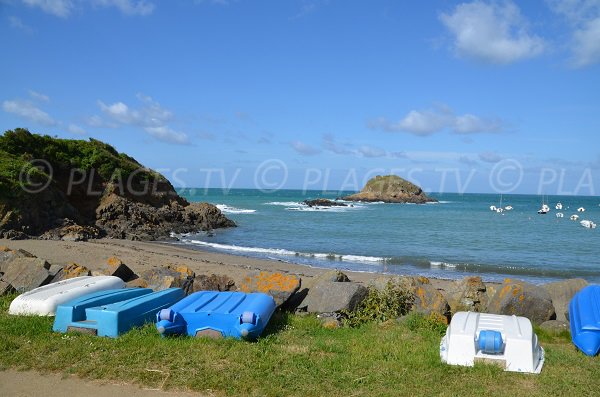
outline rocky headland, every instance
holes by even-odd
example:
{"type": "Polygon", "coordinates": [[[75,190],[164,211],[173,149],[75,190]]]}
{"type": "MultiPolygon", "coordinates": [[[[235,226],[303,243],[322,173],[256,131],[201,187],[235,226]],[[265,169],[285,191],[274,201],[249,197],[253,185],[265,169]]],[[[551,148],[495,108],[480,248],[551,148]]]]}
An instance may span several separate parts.
{"type": "Polygon", "coordinates": [[[234,222],[225,217],[217,207],[207,203],[191,203],[179,196],[169,181],[162,175],[145,167],[124,153],[119,153],[111,146],[95,139],[89,141],[62,139],[34,134],[25,129],[8,130],[0,138],[0,237],[18,239],[34,236],[45,239],[68,240],[76,241],[102,237],[136,240],[159,240],[169,238],[170,232],[183,233],[235,226],[234,222]]]}
{"type": "Polygon", "coordinates": [[[377,176],[369,180],[363,189],[358,193],[344,197],[343,200],[350,201],[374,202],[397,203],[406,203],[423,204],[429,202],[436,202],[438,201],[426,195],[420,187],[395,175],[389,175],[385,176],[377,176]]]}

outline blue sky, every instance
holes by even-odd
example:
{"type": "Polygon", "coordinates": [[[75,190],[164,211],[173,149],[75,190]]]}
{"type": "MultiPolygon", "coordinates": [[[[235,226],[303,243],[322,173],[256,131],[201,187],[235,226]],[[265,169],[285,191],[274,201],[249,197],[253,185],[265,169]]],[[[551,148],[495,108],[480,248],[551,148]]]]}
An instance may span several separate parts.
{"type": "Polygon", "coordinates": [[[538,1],[410,2],[388,1],[266,1],[0,0],[0,80],[0,130],[25,127],[34,132],[72,138],[103,140],[166,175],[176,186],[338,189],[357,189],[372,175],[395,172],[432,191],[599,195],[600,183],[600,0],[538,1]]]}

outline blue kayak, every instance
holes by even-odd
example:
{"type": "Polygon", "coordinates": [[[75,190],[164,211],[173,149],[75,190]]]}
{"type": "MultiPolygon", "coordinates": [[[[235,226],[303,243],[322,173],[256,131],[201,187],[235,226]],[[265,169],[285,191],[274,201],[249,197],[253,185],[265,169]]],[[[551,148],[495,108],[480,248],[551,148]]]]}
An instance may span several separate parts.
{"type": "Polygon", "coordinates": [[[161,335],[171,335],[186,334],[192,336],[225,337],[231,337],[239,339],[256,339],[263,331],[276,308],[275,300],[269,295],[261,293],[225,292],[207,291],[200,291],[190,295],[169,308],[156,313],[157,329],[161,335]]]}
{"type": "Polygon", "coordinates": [[[577,293],[570,302],[569,309],[569,314],[572,340],[576,347],[585,354],[591,356],[597,355],[600,351],[600,285],[592,285],[586,287],[577,293]]]}
{"type": "Polygon", "coordinates": [[[114,338],[136,326],[140,326],[148,322],[153,322],[156,312],[172,305],[186,296],[181,288],[173,288],[161,291],[155,292],[147,288],[130,288],[104,291],[89,294],[65,303],[57,308],[53,331],[60,332],[76,331],[114,338]]]}

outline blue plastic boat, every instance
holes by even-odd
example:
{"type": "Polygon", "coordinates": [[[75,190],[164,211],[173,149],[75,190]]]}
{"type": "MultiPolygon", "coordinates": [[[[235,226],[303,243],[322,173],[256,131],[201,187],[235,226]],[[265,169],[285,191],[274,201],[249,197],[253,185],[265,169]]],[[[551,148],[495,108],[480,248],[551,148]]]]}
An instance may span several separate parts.
{"type": "Polygon", "coordinates": [[[600,352],[600,285],[592,285],[586,287],[577,293],[570,302],[569,311],[571,334],[573,342],[577,348],[587,355],[594,356],[600,352]]]}
{"type": "Polygon", "coordinates": [[[192,336],[225,337],[231,337],[239,339],[256,339],[263,331],[275,310],[276,306],[274,299],[269,295],[258,293],[200,291],[190,295],[168,309],[162,310],[156,314],[157,328],[160,335],[171,335],[186,334],[192,336]]]}
{"type": "Polygon", "coordinates": [[[184,297],[184,291],[178,287],[152,293],[152,289],[142,288],[123,289],[103,291],[89,294],[61,305],[57,308],[53,331],[60,332],[76,331],[114,338],[136,326],[140,326],[147,322],[153,322],[156,312],[172,305],[184,297]]]}

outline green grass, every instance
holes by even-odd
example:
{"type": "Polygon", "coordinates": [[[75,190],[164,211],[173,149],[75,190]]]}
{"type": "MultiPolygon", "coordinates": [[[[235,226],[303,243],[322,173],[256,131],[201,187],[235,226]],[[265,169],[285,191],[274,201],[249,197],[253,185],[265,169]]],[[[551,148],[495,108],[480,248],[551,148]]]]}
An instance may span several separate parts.
{"type": "Polygon", "coordinates": [[[546,362],[541,375],[507,373],[494,366],[480,365],[473,368],[448,366],[441,363],[438,350],[442,328],[426,319],[414,315],[401,323],[391,321],[381,324],[372,323],[355,328],[329,330],[321,328],[316,318],[277,314],[271,322],[265,336],[255,343],[232,340],[211,340],[186,337],[160,338],[151,324],[134,330],[117,339],[102,338],[79,334],[56,334],[51,331],[53,318],[9,316],[7,312],[9,298],[0,298],[0,368],[34,369],[44,372],[76,374],[84,378],[132,382],[155,388],[193,390],[217,395],[256,396],[415,396],[437,395],[458,396],[502,395],[513,396],[594,395],[600,387],[600,360],[578,353],[566,336],[553,337],[539,332],[546,354],[546,362]]]}

